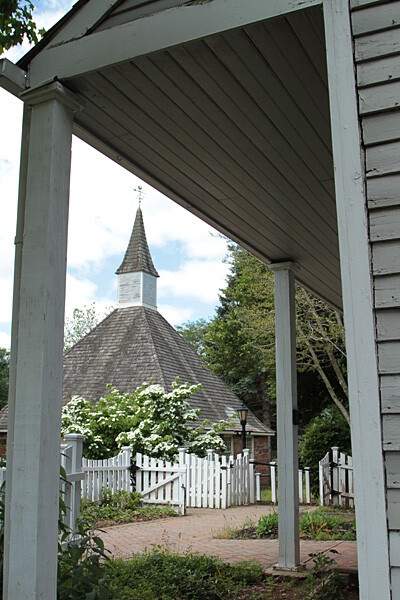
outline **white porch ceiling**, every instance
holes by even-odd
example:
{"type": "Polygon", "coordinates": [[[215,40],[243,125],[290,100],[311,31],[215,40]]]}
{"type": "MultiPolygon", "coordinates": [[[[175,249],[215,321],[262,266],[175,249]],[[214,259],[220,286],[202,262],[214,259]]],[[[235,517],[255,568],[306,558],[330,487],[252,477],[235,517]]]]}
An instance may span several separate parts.
{"type": "Polygon", "coordinates": [[[256,22],[147,54],[61,80],[83,100],[84,109],[76,115],[76,134],[81,137],[244,246],[266,261],[294,260],[300,266],[299,281],[335,306],[341,308],[341,289],[333,174],[330,122],[322,9],[317,6],[272,19],[256,22]]]}

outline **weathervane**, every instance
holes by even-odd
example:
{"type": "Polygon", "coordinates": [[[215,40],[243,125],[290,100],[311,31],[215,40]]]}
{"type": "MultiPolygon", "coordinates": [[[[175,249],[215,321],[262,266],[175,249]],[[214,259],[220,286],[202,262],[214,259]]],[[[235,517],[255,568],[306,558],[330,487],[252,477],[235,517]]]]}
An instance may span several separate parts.
{"type": "Polygon", "coordinates": [[[139,207],[141,206],[141,203],[144,197],[144,194],[143,189],[141,185],[140,185],[136,188],[134,188],[134,190],[137,194],[138,197],[139,207]]]}

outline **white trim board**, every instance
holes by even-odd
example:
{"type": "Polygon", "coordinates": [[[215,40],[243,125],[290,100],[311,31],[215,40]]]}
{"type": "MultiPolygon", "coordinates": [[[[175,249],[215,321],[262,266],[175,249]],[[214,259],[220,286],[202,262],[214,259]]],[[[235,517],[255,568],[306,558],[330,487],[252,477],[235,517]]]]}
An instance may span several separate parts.
{"type": "Polygon", "coordinates": [[[254,0],[245,3],[241,0],[214,0],[205,3],[185,5],[176,7],[99,32],[58,45],[51,43],[33,58],[30,64],[30,85],[35,86],[54,77],[61,79],[72,77],[103,68],[163,49],[224,31],[298,10],[321,4],[322,0],[254,0]]]}
{"type": "Polygon", "coordinates": [[[362,160],[349,7],[348,0],[324,0],[324,12],[331,114],[336,196],[347,353],[355,494],[357,513],[357,535],[360,600],[390,600],[390,585],[384,466],[381,434],[380,396],[376,347],[372,289],[372,277],[369,250],[364,167],[362,160]]]}

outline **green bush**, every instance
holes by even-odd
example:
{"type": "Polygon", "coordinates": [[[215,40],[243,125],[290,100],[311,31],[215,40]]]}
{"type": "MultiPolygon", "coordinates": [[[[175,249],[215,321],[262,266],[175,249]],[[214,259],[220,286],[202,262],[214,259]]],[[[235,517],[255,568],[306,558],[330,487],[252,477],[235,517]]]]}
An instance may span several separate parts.
{"type": "Polygon", "coordinates": [[[108,570],[106,566],[108,559],[103,542],[99,537],[95,536],[89,526],[84,521],[79,520],[76,527],[74,539],[68,541],[71,531],[60,522],[61,534],[59,540],[57,586],[57,600],[106,600],[110,598],[108,570]]]}
{"type": "Polygon", "coordinates": [[[314,512],[310,513],[306,512],[302,517],[299,523],[300,535],[303,537],[309,537],[315,539],[327,539],[339,528],[342,521],[341,517],[339,515],[329,514],[323,514],[314,512]]]}
{"type": "Polygon", "coordinates": [[[321,414],[310,422],[306,429],[299,446],[299,453],[301,464],[311,468],[310,475],[310,486],[312,494],[316,496],[319,494],[319,482],[318,463],[333,446],[338,446],[343,453],[351,454],[351,446],[350,429],[345,419],[337,409],[325,409],[321,414]]]}
{"type": "Polygon", "coordinates": [[[257,534],[260,536],[268,536],[275,537],[277,536],[278,520],[278,513],[274,511],[273,513],[260,517],[256,530],[257,534]]]}
{"type": "Polygon", "coordinates": [[[230,565],[221,561],[218,557],[207,556],[189,552],[181,556],[160,548],[154,548],[151,552],[135,555],[130,561],[115,560],[110,563],[110,578],[112,582],[112,593],[115,600],[226,600],[235,598],[238,591],[246,585],[250,585],[259,581],[262,573],[262,566],[254,562],[244,562],[234,565],[230,565]]]}

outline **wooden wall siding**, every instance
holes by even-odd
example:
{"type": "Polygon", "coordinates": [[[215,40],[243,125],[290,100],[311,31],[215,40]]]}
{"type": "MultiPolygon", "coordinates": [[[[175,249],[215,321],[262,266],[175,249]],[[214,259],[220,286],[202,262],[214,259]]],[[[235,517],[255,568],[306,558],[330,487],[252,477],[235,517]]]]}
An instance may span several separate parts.
{"type": "Polygon", "coordinates": [[[365,155],[372,265],[374,277],[374,295],[376,315],[376,332],[381,390],[382,430],[387,482],[387,496],[392,593],[393,598],[400,598],[400,109],[400,62],[398,54],[400,50],[400,0],[375,2],[367,0],[350,0],[355,48],[356,67],[360,114],[365,155]]]}
{"type": "Polygon", "coordinates": [[[337,306],[341,305],[336,213],[333,191],[333,170],[322,14],[319,8],[294,13],[272,22],[258,23],[159,52],[92,74],[70,80],[69,85],[85,100],[86,110],[77,116],[78,125],[89,131],[100,132],[100,137],[120,156],[129,158],[142,172],[151,174],[162,186],[203,215],[225,231],[240,231],[248,247],[271,262],[289,257],[301,265],[299,280],[337,306]]]}

